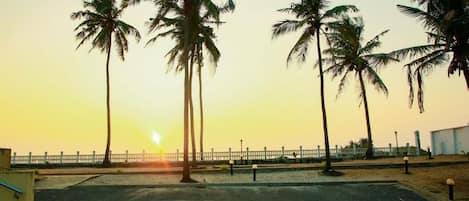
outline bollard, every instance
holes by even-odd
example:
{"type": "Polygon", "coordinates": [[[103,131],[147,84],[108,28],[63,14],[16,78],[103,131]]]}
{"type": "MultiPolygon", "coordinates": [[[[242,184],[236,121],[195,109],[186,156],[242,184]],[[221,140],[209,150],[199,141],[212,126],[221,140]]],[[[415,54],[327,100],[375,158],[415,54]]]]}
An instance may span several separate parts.
{"type": "Polygon", "coordinates": [[[230,175],[233,176],[233,169],[234,161],[232,160],[229,161],[230,169],[230,175]]]}
{"type": "Polygon", "coordinates": [[[427,147],[428,158],[429,160],[433,159],[432,154],[430,150],[430,147],[427,147]]]}
{"type": "Polygon", "coordinates": [[[256,179],[256,171],[258,167],[257,168],[257,164],[253,164],[255,165],[252,165],[253,173],[253,180],[255,183],[256,179]]]}
{"type": "Polygon", "coordinates": [[[454,189],[455,183],[454,179],[450,178],[449,177],[446,181],[447,184],[449,189],[448,193],[449,199],[449,201],[454,201],[454,189]]]}
{"type": "Polygon", "coordinates": [[[264,160],[267,160],[267,148],[268,147],[264,146],[264,160]]]}
{"type": "Polygon", "coordinates": [[[44,164],[47,164],[48,162],[48,152],[45,152],[44,155],[44,164]]]}
{"type": "Polygon", "coordinates": [[[405,174],[409,174],[408,167],[408,162],[409,158],[407,156],[403,158],[403,159],[405,163],[405,174]]]}

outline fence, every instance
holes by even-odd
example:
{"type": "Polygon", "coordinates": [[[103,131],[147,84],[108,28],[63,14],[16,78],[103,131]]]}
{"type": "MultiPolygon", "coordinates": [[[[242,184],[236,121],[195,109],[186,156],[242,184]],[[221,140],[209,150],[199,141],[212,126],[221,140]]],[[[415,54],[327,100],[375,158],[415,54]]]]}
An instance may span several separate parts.
{"type": "MultiPolygon", "coordinates": [[[[230,148],[224,152],[215,152],[213,148],[208,152],[204,152],[204,161],[253,160],[266,160],[264,161],[279,159],[321,159],[325,157],[325,149],[321,149],[320,146],[311,149],[305,149],[301,145],[298,149],[291,149],[287,150],[283,147],[279,150],[269,150],[265,146],[263,150],[253,151],[246,147],[246,150],[234,151],[230,148]]],[[[76,154],[65,154],[62,152],[58,155],[50,155],[46,152],[40,155],[33,155],[30,151],[28,155],[17,155],[15,151],[11,158],[12,165],[56,164],[97,164],[102,162],[104,158],[104,154],[98,154],[94,151],[90,154],[81,154],[77,150],[76,154]]],[[[110,156],[113,163],[128,163],[151,162],[177,162],[183,160],[183,154],[178,150],[173,153],[147,153],[144,151],[140,153],[130,153],[127,151],[124,153],[115,154],[111,152],[110,156]]],[[[337,145],[329,150],[331,158],[342,159],[358,158],[365,155],[366,148],[358,148],[355,146],[352,148],[339,148],[337,145]]],[[[420,155],[414,147],[410,147],[408,143],[406,147],[399,147],[399,149],[394,148],[390,145],[387,147],[374,147],[374,155],[378,157],[389,156],[396,156],[400,153],[406,153],[410,156],[420,155]]],[[[200,159],[200,153],[197,153],[197,159],[200,159]]],[[[189,156],[189,161],[193,158],[189,156]]]]}

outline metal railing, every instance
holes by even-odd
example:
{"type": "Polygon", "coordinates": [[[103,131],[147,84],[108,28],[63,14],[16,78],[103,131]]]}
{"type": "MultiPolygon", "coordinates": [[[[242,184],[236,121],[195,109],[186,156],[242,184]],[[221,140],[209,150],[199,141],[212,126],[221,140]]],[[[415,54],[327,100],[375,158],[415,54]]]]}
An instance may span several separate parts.
{"type": "MultiPolygon", "coordinates": [[[[325,149],[321,149],[319,145],[313,149],[304,149],[302,145],[297,149],[290,149],[286,150],[283,146],[280,150],[269,150],[265,146],[263,150],[249,150],[249,147],[242,151],[232,151],[230,147],[227,151],[215,152],[213,148],[208,152],[204,152],[204,161],[217,161],[240,160],[252,161],[253,160],[278,160],[299,159],[300,161],[306,159],[315,159],[319,160],[325,157],[325,149]]],[[[33,155],[30,151],[28,155],[17,155],[15,151],[11,158],[12,165],[59,164],[98,164],[102,162],[104,158],[104,154],[98,154],[94,151],[90,154],[81,154],[79,151],[74,154],[65,154],[61,151],[59,155],[50,155],[46,152],[40,155],[33,155]]],[[[110,156],[113,163],[129,163],[152,162],[177,162],[183,160],[183,154],[178,150],[174,153],[148,153],[144,151],[140,153],[130,153],[128,152],[115,154],[111,152],[110,156]]],[[[336,146],[330,149],[331,158],[340,159],[344,159],[359,158],[365,155],[367,148],[359,148],[355,146],[351,148],[340,148],[336,146]]],[[[374,156],[380,157],[391,156],[395,156],[399,155],[396,148],[390,147],[374,147],[374,156]]],[[[415,148],[408,145],[405,147],[400,147],[399,150],[400,155],[406,154],[410,156],[414,156],[418,154],[415,148]]],[[[200,158],[200,153],[196,153],[198,161],[200,158]]],[[[189,156],[189,161],[193,158],[189,156]]]]}

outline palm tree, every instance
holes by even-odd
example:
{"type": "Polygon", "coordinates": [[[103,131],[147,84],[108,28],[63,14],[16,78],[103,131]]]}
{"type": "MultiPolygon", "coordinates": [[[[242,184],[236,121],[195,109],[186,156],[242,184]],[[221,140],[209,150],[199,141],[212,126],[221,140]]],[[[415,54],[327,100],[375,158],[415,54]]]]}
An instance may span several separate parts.
{"type": "Polygon", "coordinates": [[[127,35],[133,35],[138,42],[141,37],[137,29],[123,21],[120,18],[124,9],[116,6],[115,0],[93,0],[89,1],[84,1],[84,7],[86,10],[75,12],[71,14],[71,19],[76,20],[85,19],[75,28],[77,40],[80,40],[77,49],[82,46],[86,42],[91,40],[92,49],[97,48],[102,52],[107,52],[106,69],[106,86],[107,126],[107,140],[104,160],[103,161],[103,166],[107,167],[111,166],[110,155],[111,131],[110,104],[110,97],[109,64],[113,37],[120,59],[125,60],[124,54],[128,51],[128,46],[127,35]]]}
{"type": "Polygon", "coordinates": [[[361,91],[359,95],[363,102],[365,110],[365,114],[368,138],[367,143],[366,159],[371,159],[373,156],[373,148],[371,127],[369,111],[365,83],[366,78],[380,92],[388,94],[388,90],[382,79],[378,76],[377,69],[380,67],[388,64],[389,62],[398,60],[385,53],[373,53],[375,49],[381,46],[380,37],[387,33],[389,30],[384,31],[363,44],[364,26],[362,18],[357,18],[353,19],[345,16],[341,21],[329,24],[330,32],[328,35],[328,42],[330,42],[330,48],[323,51],[331,57],[325,59],[325,62],[332,65],[325,70],[326,73],[331,73],[334,78],[341,76],[339,87],[339,95],[343,90],[349,77],[354,74],[359,82],[361,91]]]}
{"type": "Polygon", "coordinates": [[[320,34],[326,33],[325,32],[322,26],[331,20],[350,11],[356,12],[358,10],[355,6],[347,5],[338,6],[328,10],[328,1],[324,0],[301,0],[301,3],[292,3],[290,7],[278,10],[280,12],[296,15],[296,20],[283,20],[273,25],[273,38],[274,38],[287,33],[296,31],[303,28],[302,34],[291,50],[287,58],[287,64],[291,61],[294,56],[298,57],[300,62],[304,62],[306,59],[310,44],[314,40],[314,36],[316,36],[316,41],[319,65],[320,89],[321,104],[326,156],[326,166],[323,172],[325,173],[332,172],[330,156],[328,133],[326,109],[324,97],[324,83],[322,59],[320,41],[320,34]]]}
{"type": "Polygon", "coordinates": [[[458,71],[460,74],[462,72],[465,77],[466,84],[469,90],[469,1],[465,0],[416,0],[419,6],[423,6],[423,9],[402,5],[398,5],[400,11],[421,21],[427,31],[427,36],[429,44],[400,49],[393,52],[394,55],[399,58],[417,58],[405,65],[407,70],[410,93],[409,94],[409,105],[412,106],[414,98],[414,83],[416,79],[418,89],[417,94],[418,104],[420,112],[424,112],[423,97],[424,93],[423,88],[423,77],[431,72],[434,68],[450,61],[448,68],[448,76],[454,74],[458,71]]]}
{"type": "MultiPolygon", "coordinates": [[[[174,64],[176,71],[184,71],[184,145],[183,168],[183,177],[181,182],[195,182],[190,177],[189,156],[188,152],[189,142],[189,122],[193,115],[190,115],[191,111],[191,98],[192,94],[191,89],[191,74],[193,63],[197,62],[200,66],[202,59],[199,45],[202,44],[209,50],[214,44],[212,40],[208,40],[201,42],[199,35],[204,35],[204,31],[207,27],[201,26],[202,22],[218,24],[220,14],[230,9],[234,9],[234,3],[230,0],[224,6],[220,7],[209,0],[198,0],[194,1],[186,0],[152,0],[159,9],[155,17],[150,20],[149,27],[149,31],[154,32],[162,29],[166,29],[149,40],[147,44],[155,42],[158,38],[168,36],[175,40],[176,44],[166,55],[168,58],[168,62],[172,67],[174,64]],[[172,17],[166,17],[169,13],[172,17]]],[[[139,3],[141,0],[128,0],[124,2],[124,6],[139,3]]]]}

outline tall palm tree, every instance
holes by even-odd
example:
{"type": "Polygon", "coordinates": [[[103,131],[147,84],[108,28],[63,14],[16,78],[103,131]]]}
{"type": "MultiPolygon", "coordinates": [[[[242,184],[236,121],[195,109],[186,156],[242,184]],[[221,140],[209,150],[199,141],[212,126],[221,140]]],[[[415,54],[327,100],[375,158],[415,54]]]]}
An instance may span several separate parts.
{"type": "Polygon", "coordinates": [[[420,112],[424,112],[423,97],[424,93],[423,88],[423,77],[431,72],[434,68],[450,61],[448,67],[448,77],[456,72],[463,73],[468,88],[469,90],[469,1],[465,0],[414,0],[423,8],[418,8],[402,5],[398,5],[400,11],[421,21],[424,27],[427,31],[427,36],[429,44],[400,49],[393,52],[394,55],[399,58],[405,58],[409,57],[415,59],[406,65],[410,92],[409,95],[409,105],[413,105],[414,95],[414,82],[417,81],[417,94],[418,104],[420,112]]]}
{"type": "Polygon", "coordinates": [[[302,34],[291,50],[287,58],[287,65],[295,55],[300,62],[305,62],[309,47],[315,36],[316,41],[319,65],[320,89],[320,93],[324,136],[326,155],[326,165],[323,172],[327,173],[332,171],[330,156],[328,131],[326,110],[324,92],[324,87],[323,68],[320,41],[320,35],[326,33],[322,26],[339,16],[351,11],[355,12],[359,10],[354,5],[345,5],[337,6],[331,9],[327,10],[328,6],[328,1],[324,0],[302,0],[298,3],[291,3],[290,7],[278,10],[280,12],[291,14],[295,15],[296,19],[292,20],[283,20],[273,25],[273,39],[281,35],[303,29],[302,34]]]}
{"type": "Polygon", "coordinates": [[[91,40],[92,49],[97,48],[102,52],[107,52],[106,69],[106,86],[107,126],[107,140],[104,160],[103,161],[103,166],[107,167],[111,166],[110,154],[111,134],[110,101],[110,95],[109,64],[113,37],[120,59],[125,60],[124,54],[128,51],[128,46],[127,35],[133,35],[138,42],[141,37],[137,29],[123,21],[120,18],[124,9],[116,6],[115,0],[94,0],[88,1],[84,0],[84,10],[72,13],[71,16],[72,20],[78,20],[85,19],[75,28],[77,40],[80,40],[77,49],[82,46],[86,42],[91,40]]]}
{"type": "MultiPolygon", "coordinates": [[[[169,36],[176,42],[175,46],[165,55],[168,57],[168,63],[175,66],[175,71],[184,71],[184,145],[183,168],[183,177],[181,182],[195,182],[190,177],[189,156],[188,152],[189,142],[189,123],[190,119],[191,99],[192,94],[191,89],[191,72],[194,61],[200,65],[202,60],[201,53],[197,47],[203,44],[207,49],[211,49],[214,44],[212,40],[207,40],[203,42],[198,42],[200,38],[199,35],[204,35],[202,31],[206,29],[206,26],[201,26],[202,22],[218,24],[220,14],[230,9],[234,9],[234,5],[232,1],[228,0],[225,5],[221,7],[209,0],[152,0],[159,9],[155,17],[150,20],[149,27],[149,31],[152,32],[166,29],[149,40],[147,44],[154,42],[161,37],[169,36]],[[168,13],[172,17],[167,17],[168,13]]],[[[142,0],[126,0],[123,4],[126,6],[138,3],[142,0]]]]}
{"type": "Polygon", "coordinates": [[[364,105],[367,131],[368,136],[367,145],[366,158],[370,160],[373,156],[373,146],[372,135],[369,111],[365,83],[365,78],[379,91],[387,95],[388,91],[387,87],[377,73],[377,69],[387,64],[392,61],[399,61],[388,54],[382,53],[373,53],[375,49],[381,46],[380,37],[387,33],[389,30],[384,31],[363,44],[364,26],[362,18],[353,18],[345,17],[340,21],[329,24],[330,31],[328,37],[330,44],[330,48],[323,51],[331,57],[325,59],[326,63],[331,64],[324,72],[331,73],[334,78],[341,76],[339,87],[339,95],[343,90],[349,77],[354,74],[358,80],[360,87],[360,93],[359,95],[362,99],[364,105]]]}

